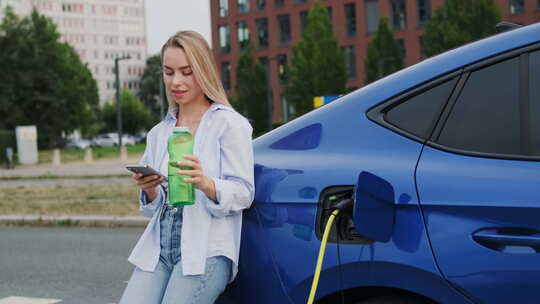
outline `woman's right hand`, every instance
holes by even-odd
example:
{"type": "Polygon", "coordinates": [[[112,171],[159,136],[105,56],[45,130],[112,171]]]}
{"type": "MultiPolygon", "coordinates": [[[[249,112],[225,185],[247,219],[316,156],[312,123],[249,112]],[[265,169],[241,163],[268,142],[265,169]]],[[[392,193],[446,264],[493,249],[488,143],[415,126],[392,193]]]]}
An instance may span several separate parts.
{"type": "Polygon", "coordinates": [[[139,173],[131,175],[135,181],[138,187],[145,192],[147,197],[149,201],[153,201],[157,197],[158,193],[158,185],[164,181],[163,177],[156,175],[151,175],[143,177],[143,175],[139,173]]]}

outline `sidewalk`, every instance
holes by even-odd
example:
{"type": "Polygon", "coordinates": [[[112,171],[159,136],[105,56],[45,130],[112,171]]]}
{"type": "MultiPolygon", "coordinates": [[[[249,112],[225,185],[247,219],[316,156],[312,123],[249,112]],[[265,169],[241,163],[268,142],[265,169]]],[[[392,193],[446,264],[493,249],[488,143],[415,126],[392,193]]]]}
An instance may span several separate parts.
{"type": "MultiPolygon", "coordinates": [[[[55,166],[51,164],[25,165],[18,166],[13,169],[0,168],[0,179],[26,179],[45,178],[48,176],[71,178],[76,177],[91,177],[124,176],[127,178],[132,175],[125,169],[125,165],[138,163],[140,156],[135,157],[129,157],[124,163],[118,159],[114,159],[96,160],[91,163],[77,162],[71,162],[55,166]]],[[[102,227],[145,227],[150,218],[139,216],[115,216],[93,215],[62,215],[58,216],[50,215],[21,214],[15,215],[4,215],[0,214],[0,226],[5,225],[24,225],[69,226],[102,227]]]]}
{"type": "Polygon", "coordinates": [[[51,164],[25,165],[21,165],[17,166],[13,169],[0,168],[0,178],[33,178],[52,175],[57,176],[73,177],[74,176],[99,176],[124,175],[127,177],[131,175],[125,168],[125,165],[130,164],[138,164],[140,157],[129,157],[124,163],[118,159],[112,159],[96,160],[91,163],[77,162],[70,162],[55,166],[51,164]]]}

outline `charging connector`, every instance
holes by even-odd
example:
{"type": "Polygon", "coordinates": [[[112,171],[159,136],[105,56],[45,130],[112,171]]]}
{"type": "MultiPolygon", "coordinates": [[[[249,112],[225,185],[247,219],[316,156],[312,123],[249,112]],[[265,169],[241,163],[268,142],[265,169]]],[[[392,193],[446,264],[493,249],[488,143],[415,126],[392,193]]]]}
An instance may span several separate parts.
{"type": "Polygon", "coordinates": [[[350,199],[345,199],[337,203],[333,206],[333,209],[343,211],[348,211],[352,210],[354,201],[352,198],[348,198],[350,199]]]}
{"type": "Polygon", "coordinates": [[[349,198],[340,201],[335,204],[326,224],[322,238],[320,248],[313,280],[307,304],[312,304],[314,300],[317,288],[325,252],[326,246],[332,225],[335,219],[340,212],[347,210],[352,210],[354,203],[353,199],[349,198]]]}

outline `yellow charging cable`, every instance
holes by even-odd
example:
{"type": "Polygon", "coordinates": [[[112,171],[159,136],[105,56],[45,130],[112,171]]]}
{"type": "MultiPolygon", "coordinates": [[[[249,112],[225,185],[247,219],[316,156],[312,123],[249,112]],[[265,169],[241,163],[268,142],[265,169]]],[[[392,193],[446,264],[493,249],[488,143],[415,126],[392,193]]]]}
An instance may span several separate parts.
{"type": "Polygon", "coordinates": [[[307,304],[312,304],[314,300],[317,289],[321,269],[324,257],[327,242],[329,234],[330,233],[332,224],[339,212],[339,209],[335,209],[329,217],[323,234],[315,271],[311,289],[308,300],[307,304]]]}

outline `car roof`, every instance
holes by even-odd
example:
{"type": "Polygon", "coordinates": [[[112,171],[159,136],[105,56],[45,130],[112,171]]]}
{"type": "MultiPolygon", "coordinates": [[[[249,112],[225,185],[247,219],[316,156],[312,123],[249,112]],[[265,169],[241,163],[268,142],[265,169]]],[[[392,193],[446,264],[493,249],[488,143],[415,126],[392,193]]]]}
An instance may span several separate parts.
{"type": "Polygon", "coordinates": [[[465,45],[426,59],[421,62],[396,72],[346,95],[322,107],[316,109],[292,121],[257,138],[255,142],[261,144],[272,142],[281,136],[280,133],[296,129],[316,120],[327,111],[337,110],[342,113],[364,111],[372,106],[402,93],[406,90],[416,87],[431,80],[460,69],[466,66],[511,50],[535,43],[540,41],[540,22],[494,35],[465,45]]]}
{"type": "Polygon", "coordinates": [[[432,79],[451,72],[476,62],[517,48],[532,44],[540,41],[540,22],[530,25],[494,35],[462,46],[432,57],[421,62],[399,71],[353,92],[349,95],[355,99],[361,95],[368,94],[370,100],[385,100],[409,88],[419,85],[432,79]]]}

